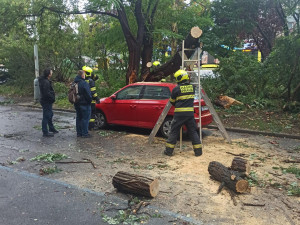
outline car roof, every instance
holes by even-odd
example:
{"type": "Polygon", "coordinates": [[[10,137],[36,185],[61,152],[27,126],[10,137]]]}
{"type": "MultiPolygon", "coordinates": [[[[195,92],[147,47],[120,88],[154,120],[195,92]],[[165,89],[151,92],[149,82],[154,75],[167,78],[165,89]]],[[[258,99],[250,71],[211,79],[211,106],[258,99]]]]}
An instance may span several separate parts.
{"type": "Polygon", "coordinates": [[[178,84],[174,83],[160,82],[159,82],[137,82],[129,85],[144,85],[155,86],[153,85],[157,86],[161,86],[174,87],[178,84]]]}

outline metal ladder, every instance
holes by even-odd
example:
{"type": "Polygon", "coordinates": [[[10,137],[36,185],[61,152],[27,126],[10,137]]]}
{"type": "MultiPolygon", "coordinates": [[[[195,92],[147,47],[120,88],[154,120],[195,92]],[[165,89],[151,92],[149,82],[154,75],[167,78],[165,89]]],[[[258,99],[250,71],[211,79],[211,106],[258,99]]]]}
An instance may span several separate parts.
{"type": "MultiPolygon", "coordinates": [[[[224,139],[226,139],[231,144],[231,140],[228,134],[212,104],[207,94],[202,92],[200,76],[201,65],[200,67],[202,49],[202,45],[195,49],[185,49],[184,46],[184,40],[182,43],[182,49],[181,53],[182,61],[181,69],[182,69],[189,73],[190,75],[191,84],[195,85],[198,91],[197,91],[199,102],[199,133],[201,144],[202,142],[202,137],[201,114],[201,96],[206,104],[209,110],[213,117],[213,119],[218,127],[224,139]],[[184,51],[195,51],[189,59],[188,59],[184,51]],[[197,73],[194,69],[194,64],[197,63],[197,73]],[[187,70],[188,66],[191,71],[187,70]]],[[[148,139],[148,144],[152,143],[154,138],[163,122],[169,111],[172,105],[169,100],[157,121],[156,125],[151,132],[148,139]]],[[[180,151],[182,148],[182,127],[180,133],[180,151]]]]}

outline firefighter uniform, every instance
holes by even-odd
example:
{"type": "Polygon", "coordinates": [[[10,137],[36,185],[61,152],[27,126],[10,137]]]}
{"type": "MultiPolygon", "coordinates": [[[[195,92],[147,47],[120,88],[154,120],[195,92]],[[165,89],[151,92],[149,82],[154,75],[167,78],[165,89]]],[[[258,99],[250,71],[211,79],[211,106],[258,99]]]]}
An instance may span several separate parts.
{"type": "Polygon", "coordinates": [[[202,155],[202,145],[199,136],[197,132],[197,127],[194,116],[194,99],[195,93],[194,86],[189,83],[189,78],[187,72],[183,70],[178,70],[174,75],[175,78],[178,84],[173,90],[171,94],[170,100],[171,104],[175,106],[174,115],[171,125],[171,130],[166,144],[166,148],[164,154],[172,157],[174,150],[180,130],[180,128],[184,125],[186,126],[190,139],[191,139],[195,155],[198,156],[202,155]]]}
{"type": "Polygon", "coordinates": [[[99,103],[99,98],[96,91],[95,82],[98,78],[99,77],[91,73],[93,72],[92,68],[85,66],[81,69],[84,70],[86,74],[85,79],[88,84],[89,84],[91,93],[92,93],[91,111],[91,115],[89,123],[89,125],[88,129],[91,130],[95,128],[96,110],[95,104],[98,103],[99,103]]]}

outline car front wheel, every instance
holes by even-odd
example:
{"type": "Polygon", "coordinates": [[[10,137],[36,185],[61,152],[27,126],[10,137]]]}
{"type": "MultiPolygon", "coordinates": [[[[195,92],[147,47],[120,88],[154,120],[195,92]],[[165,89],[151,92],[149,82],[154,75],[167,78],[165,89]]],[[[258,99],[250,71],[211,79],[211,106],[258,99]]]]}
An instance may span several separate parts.
{"type": "Polygon", "coordinates": [[[160,131],[163,137],[168,138],[169,136],[169,134],[171,130],[171,125],[172,119],[171,117],[167,117],[162,124],[160,128],[160,131]]]}
{"type": "Polygon", "coordinates": [[[95,126],[99,129],[102,129],[106,127],[107,125],[106,117],[105,116],[103,112],[99,111],[96,114],[95,122],[95,126]]]}

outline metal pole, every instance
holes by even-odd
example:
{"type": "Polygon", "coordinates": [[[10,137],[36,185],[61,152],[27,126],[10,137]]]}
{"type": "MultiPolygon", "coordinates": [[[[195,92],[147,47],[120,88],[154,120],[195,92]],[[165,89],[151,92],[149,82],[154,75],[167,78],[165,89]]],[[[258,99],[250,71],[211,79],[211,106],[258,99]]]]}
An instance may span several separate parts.
{"type": "MultiPolygon", "coordinates": [[[[184,39],[182,42],[182,64],[181,69],[184,70],[185,53],[184,44],[184,39]]],[[[180,152],[182,149],[182,129],[183,129],[181,126],[180,131],[180,152]]]]}
{"type": "Polygon", "coordinates": [[[198,68],[198,91],[199,107],[199,133],[201,144],[202,142],[202,128],[201,113],[202,113],[201,108],[201,92],[202,92],[200,80],[200,47],[197,48],[197,52],[198,56],[197,55],[198,62],[197,60],[198,68]]]}
{"type": "Polygon", "coordinates": [[[35,71],[35,77],[38,78],[39,76],[39,66],[38,51],[38,47],[36,43],[34,45],[34,55],[35,71]]]}
{"type": "MultiPolygon", "coordinates": [[[[34,57],[35,71],[34,88],[34,102],[37,103],[39,101],[40,97],[40,92],[38,79],[39,75],[39,67],[38,50],[37,41],[38,37],[36,25],[35,21],[35,17],[33,17],[34,26],[33,31],[34,29],[34,37],[35,41],[34,48],[34,57]]],[[[33,9],[33,0],[31,1],[31,5],[33,9]]]]}

